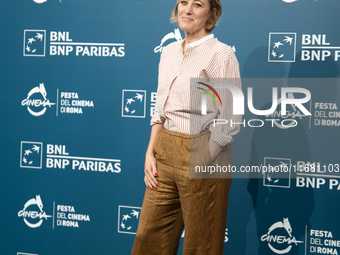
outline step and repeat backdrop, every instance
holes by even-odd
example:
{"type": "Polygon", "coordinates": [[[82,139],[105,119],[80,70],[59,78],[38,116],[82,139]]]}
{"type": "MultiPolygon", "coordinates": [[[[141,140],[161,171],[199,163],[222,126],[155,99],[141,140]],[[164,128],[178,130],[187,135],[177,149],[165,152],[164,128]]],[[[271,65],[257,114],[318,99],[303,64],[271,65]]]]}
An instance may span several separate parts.
{"type": "MultiPolygon", "coordinates": [[[[78,255],[130,254],[134,240],[145,190],[144,177],[144,157],[150,134],[150,119],[155,108],[159,59],[163,48],[170,43],[184,39],[184,33],[168,20],[177,0],[1,0],[0,5],[0,55],[1,89],[0,156],[1,160],[0,183],[1,210],[0,215],[0,255],[78,255]]],[[[340,196],[339,154],[340,150],[340,116],[339,81],[340,35],[338,30],[340,2],[335,0],[222,0],[223,13],[218,26],[213,32],[218,39],[232,47],[239,61],[242,79],[245,111],[240,133],[233,138],[233,165],[234,177],[230,193],[228,220],[225,235],[225,254],[269,255],[282,254],[340,254],[339,200],[340,196]],[[253,108],[248,106],[249,97],[253,99],[253,108]],[[265,109],[273,109],[264,115],[265,109]]]]}

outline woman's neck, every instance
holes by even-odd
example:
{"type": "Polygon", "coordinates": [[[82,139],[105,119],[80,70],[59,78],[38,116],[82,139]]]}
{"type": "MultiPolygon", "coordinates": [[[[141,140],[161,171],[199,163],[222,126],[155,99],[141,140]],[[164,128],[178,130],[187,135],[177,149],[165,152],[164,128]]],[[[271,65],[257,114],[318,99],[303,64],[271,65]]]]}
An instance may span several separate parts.
{"type": "Polygon", "coordinates": [[[185,38],[182,44],[183,52],[183,54],[186,50],[186,46],[191,43],[199,40],[209,35],[206,31],[204,28],[204,30],[198,31],[194,33],[185,32],[185,38]]]}

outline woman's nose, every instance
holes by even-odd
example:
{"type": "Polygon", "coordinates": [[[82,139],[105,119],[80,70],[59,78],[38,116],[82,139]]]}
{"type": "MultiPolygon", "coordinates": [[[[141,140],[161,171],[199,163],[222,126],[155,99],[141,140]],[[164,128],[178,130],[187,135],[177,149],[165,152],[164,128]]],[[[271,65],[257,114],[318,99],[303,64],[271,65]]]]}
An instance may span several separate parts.
{"type": "Polygon", "coordinates": [[[193,5],[192,3],[191,3],[187,5],[185,11],[186,14],[191,14],[192,13],[193,5]]]}

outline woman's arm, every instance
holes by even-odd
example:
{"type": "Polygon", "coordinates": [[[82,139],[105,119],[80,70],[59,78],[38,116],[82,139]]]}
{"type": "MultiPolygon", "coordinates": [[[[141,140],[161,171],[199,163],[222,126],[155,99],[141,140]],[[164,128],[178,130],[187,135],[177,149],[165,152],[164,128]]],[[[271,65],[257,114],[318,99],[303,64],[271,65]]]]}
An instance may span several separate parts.
{"type": "MultiPolygon", "coordinates": [[[[212,160],[214,160],[219,153],[223,148],[226,145],[233,141],[233,136],[237,134],[240,130],[240,123],[242,120],[242,115],[233,115],[233,109],[231,103],[227,102],[234,102],[231,93],[226,89],[220,89],[219,93],[222,99],[224,106],[220,111],[219,119],[225,119],[229,122],[235,123],[232,127],[228,125],[219,125],[215,127],[210,126],[211,136],[209,143],[209,147],[212,160]]],[[[241,84],[239,70],[239,66],[236,57],[229,57],[221,62],[218,67],[217,71],[214,78],[225,79],[226,84],[232,84],[241,89],[241,84]]]]}
{"type": "Polygon", "coordinates": [[[159,123],[157,123],[152,126],[149,144],[148,147],[145,158],[145,166],[144,173],[145,171],[145,176],[144,180],[147,187],[150,187],[151,190],[153,186],[155,190],[158,185],[158,183],[155,177],[157,176],[156,162],[154,149],[156,138],[161,131],[163,127],[163,125],[159,123]]]}

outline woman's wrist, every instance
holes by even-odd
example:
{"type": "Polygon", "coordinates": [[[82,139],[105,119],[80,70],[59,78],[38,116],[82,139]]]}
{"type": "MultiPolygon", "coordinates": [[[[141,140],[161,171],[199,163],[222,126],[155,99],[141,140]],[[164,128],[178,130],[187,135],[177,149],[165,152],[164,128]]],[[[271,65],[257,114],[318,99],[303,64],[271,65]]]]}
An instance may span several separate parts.
{"type": "Polygon", "coordinates": [[[145,156],[154,156],[154,154],[155,154],[153,149],[148,149],[146,152],[145,156]]]}

